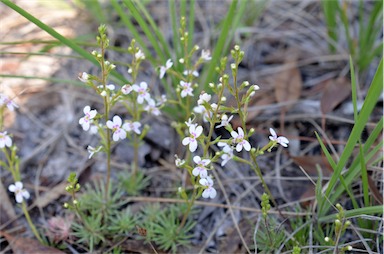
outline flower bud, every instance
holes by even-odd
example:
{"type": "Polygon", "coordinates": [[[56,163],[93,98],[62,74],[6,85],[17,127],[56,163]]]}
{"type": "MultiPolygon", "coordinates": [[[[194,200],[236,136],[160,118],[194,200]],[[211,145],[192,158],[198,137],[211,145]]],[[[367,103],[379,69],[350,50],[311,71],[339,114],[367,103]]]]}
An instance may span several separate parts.
{"type": "Polygon", "coordinates": [[[95,50],[94,50],[90,53],[94,56],[97,56],[98,52],[95,50]]]}
{"type": "Polygon", "coordinates": [[[183,63],[182,64],[186,61],[182,58],[180,58],[179,61],[179,63],[183,63]]]}
{"type": "Polygon", "coordinates": [[[260,89],[261,88],[257,85],[253,85],[252,87],[254,91],[256,91],[260,89]]]}
{"type": "Polygon", "coordinates": [[[221,98],[221,102],[225,102],[227,100],[225,96],[222,96],[221,98]]]}
{"type": "Polygon", "coordinates": [[[213,83],[209,83],[209,87],[214,88],[215,86],[215,84],[213,83]]]}
{"type": "Polygon", "coordinates": [[[68,209],[69,207],[68,203],[64,203],[63,207],[64,205],[64,208],[68,209]]]}
{"type": "Polygon", "coordinates": [[[132,73],[132,68],[130,68],[126,71],[130,74],[132,73]]]}
{"type": "Polygon", "coordinates": [[[240,49],[239,45],[235,45],[234,48],[236,51],[239,51],[240,49]]]}
{"type": "Polygon", "coordinates": [[[74,205],[78,205],[78,201],[75,199],[74,198],[73,203],[74,205]]]}
{"type": "Polygon", "coordinates": [[[329,237],[325,237],[324,240],[325,242],[329,242],[330,238],[329,237]]]}
{"type": "Polygon", "coordinates": [[[232,70],[236,69],[236,66],[233,62],[230,66],[232,70]]]}
{"type": "Polygon", "coordinates": [[[249,96],[252,97],[255,95],[255,91],[252,91],[249,96]]]}
{"type": "Polygon", "coordinates": [[[194,48],[194,50],[197,50],[195,51],[199,50],[199,46],[197,45],[195,45],[194,48]]]}

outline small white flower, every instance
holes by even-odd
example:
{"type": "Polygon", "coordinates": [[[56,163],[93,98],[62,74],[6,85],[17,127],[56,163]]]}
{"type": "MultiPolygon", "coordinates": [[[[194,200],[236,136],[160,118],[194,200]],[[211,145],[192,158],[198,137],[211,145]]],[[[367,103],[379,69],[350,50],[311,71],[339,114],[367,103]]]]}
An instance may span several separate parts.
{"type": "Polygon", "coordinates": [[[275,131],[271,128],[268,130],[270,130],[271,136],[269,136],[269,138],[270,140],[275,142],[283,146],[283,147],[287,147],[289,142],[289,141],[286,137],[282,136],[278,137],[275,131]]]}
{"type": "Polygon", "coordinates": [[[252,87],[254,91],[260,90],[260,87],[257,85],[253,85],[252,87]]]}
{"type": "Polygon", "coordinates": [[[202,114],[203,116],[203,120],[204,122],[208,122],[208,118],[209,120],[212,116],[212,112],[206,109],[203,105],[200,105],[195,107],[194,106],[193,110],[195,113],[202,114]]]}
{"type": "Polygon", "coordinates": [[[12,140],[8,134],[7,136],[7,131],[3,131],[5,132],[0,132],[0,148],[3,148],[7,146],[7,147],[11,147],[12,145],[12,140]]]}
{"type": "Polygon", "coordinates": [[[200,94],[199,97],[198,102],[197,100],[198,105],[201,105],[205,103],[206,102],[208,103],[211,99],[211,95],[210,95],[206,93],[202,93],[204,94],[200,94]]]}
{"type": "Polygon", "coordinates": [[[193,169],[192,174],[195,176],[200,176],[200,178],[205,178],[208,176],[208,172],[206,167],[212,162],[208,159],[201,159],[201,157],[199,156],[194,156],[193,159],[193,161],[198,165],[193,169]]]}
{"type": "Polygon", "coordinates": [[[201,179],[200,178],[199,182],[201,185],[205,187],[205,189],[202,194],[202,197],[205,198],[209,198],[213,199],[215,198],[217,193],[215,189],[211,186],[213,186],[213,180],[209,177],[201,179]]]}
{"type": "Polygon", "coordinates": [[[124,129],[125,129],[124,127],[126,127],[124,123],[124,125],[123,128],[121,128],[122,122],[121,118],[119,116],[115,115],[113,118],[113,121],[109,120],[106,123],[107,127],[113,131],[113,139],[114,141],[118,141],[119,139],[123,139],[122,140],[126,138],[126,133],[124,129]]]}
{"type": "Polygon", "coordinates": [[[234,139],[234,143],[237,143],[236,147],[236,151],[239,152],[244,148],[246,151],[250,151],[251,149],[250,143],[245,139],[244,138],[244,132],[242,128],[240,127],[238,127],[238,132],[234,131],[231,132],[231,135],[234,139]]]}
{"type": "Polygon", "coordinates": [[[15,198],[17,203],[22,203],[23,201],[23,199],[29,199],[30,195],[28,191],[25,189],[23,189],[23,184],[19,181],[18,181],[14,183],[16,184],[11,184],[8,188],[9,191],[15,193],[15,198]]]}
{"type": "Polygon", "coordinates": [[[141,127],[141,123],[139,122],[133,122],[130,121],[126,122],[123,126],[124,130],[126,130],[128,132],[134,131],[137,134],[141,134],[141,132],[139,128],[141,127]]]}
{"type": "Polygon", "coordinates": [[[107,92],[104,90],[99,94],[103,97],[106,97],[107,96],[107,92]]]}
{"type": "Polygon", "coordinates": [[[97,112],[97,110],[91,110],[90,106],[85,106],[83,110],[85,116],[79,119],[79,123],[82,127],[84,131],[88,131],[90,128],[90,124],[92,119],[96,116],[97,112]]]}
{"type": "Polygon", "coordinates": [[[165,65],[166,66],[160,66],[160,78],[161,80],[164,76],[167,70],[171,68],[173,65],[173,61],[172,63],[171,59],[168,59],[165,65]]]}
{"type": "Polygon", "coordinates": [[[14,101],[5,95],[4,94],[0,94],[0,106],[5,105],[6,105],[6,106],[10,111],[14,111],[14,109],[19,107],[14,101]]]}
{"type": "Polygon", "coordinates": [[[112,91],[115,90],[115,85],[113,84],[108,84],[110,85],[106,85],[106,88],[112,91]]]}
{"type": "Polygon", "coordinates": [[[175,153],[175,163],[176,167],[180,167],[185,164],[185,160],[180,159],[175,153]]]}
{"type": "Polygon", "coordinates": [[[143,109],[149,113],[153,113],[151,114],[158,116],[162,113],[160,111],[156,106],[155,100],[151,99],[148,101],[148,105],[143,109]]]}
{"type": "Polygon", "coordinates": [[[210,51],[208,50],[202,50],[201,54],[201,58],[206,61],[208,61],[212,59],[210,55],[210,51]]]}
{"type": "Polygon", "coordinates": [[[98,127],[95,125],[91,125],[89,130],[90,134],[94,135],[98,133],[98,127]]]}
{"type": "Polygon", "coordinates": [[[191,87],[191,83],[186,82],[182,81],[180,81],[180,85],[182,89],[181,93],[181,97],[183,97],[183,98],[187,96],[193,96],[193,88],[191,87]]]}
{"type": "Polygon", "coordinates": [[[230,160],[233,158],[233,147],[224,142],[218,142],[218,146],[223,147],[222,149],[223,153],[221,156],[222,161],[221,164],[222,167],[230,160]]]}
{"type": "Polygon", "coordinates": [[[232,115],[228,118],[229,117],[225,114],[224,113],[221,117],[221,121],[220,125],[216,126],[216,128],[224,127],[228,126],[233,117],[233,115],[232,115]]]}
{"type": "Polygon", "coordinates": [[[187,76],[191,74],[196,77],[199,77],[199,73],[197,71],[185,70],[183,73],[183,75],[187,76]]]}
{"type": "Polygon", "coordinates": [[[195,122],[194,124],[191,118],[189,118],[187,122],[184,123],[189,127],[192,125],[197,126],[197,125],[195,122]]]}
{"type": "Polygon", "coordinates": [[[146,82],[141,82],[139,87],[137,84],[132,85],[133,90],[138,93],[137,101],[140,105],[141,104],[145,101],[143,100],[149,101],[150,99],[150,95],[147,90],[148,86],[146,82]]]}
{"type": "Polygon", "coordinates": [[[196,151],[198,144],[196,139],[202,134],[203,128],[202,126],[191,125],[190,127],[189,125],[189,131],[190,135],[189,137],[185,137],[182,141],[182,144],[185,146],[189,145],[189,150],[192,152],[196,151]]]}
{"type": "Polygon", "coordinates": [[[89,156],[88,158],[89,160],[92,156],[100,151],[101,151],[102,147],[103,146],[100,146],[96,148],[93,147],[89,145],[87,148],[88,152],[89,152],[89,156]]]}
{"type": "Polygon", "coordinates": [[[125,84],[121,89],[122,93],[126,95],[130,93],[133,89],[131,85],[127,84],[125,84]]]}
{"type": "Polygon", "coordinates": [[[137,53],[135,53],[135,58],[138,59],[143,59],[141,60],[145,59],[145,57],[144,53],[140,50],[139,49],[137,53]]]}
{"type": "Polygon", "coordinates": [[[79,73],[78,77],[80,81],[84,82],[85,84],[89,79],[89,74],[85,72],[81,72],[83,73],[79,73]]]}

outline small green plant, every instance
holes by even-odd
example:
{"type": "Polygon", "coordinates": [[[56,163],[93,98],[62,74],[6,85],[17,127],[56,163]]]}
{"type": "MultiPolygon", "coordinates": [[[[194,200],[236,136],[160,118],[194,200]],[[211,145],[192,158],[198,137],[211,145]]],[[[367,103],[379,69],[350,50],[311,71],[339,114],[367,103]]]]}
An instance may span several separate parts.
{"type": "Polygon", "coordinates": [[[255,247],[263,253],[272,253],[273,251],[278,249],[285,239],[284,231],[281,226],[277,226],[275,219],[271,216],[267,214],[271,208],[270,201],[268,194],[264,193],[261,198],[262,219],[262,223],[260,223],[260,227],[257,230],[255,240],[255,247]]]}

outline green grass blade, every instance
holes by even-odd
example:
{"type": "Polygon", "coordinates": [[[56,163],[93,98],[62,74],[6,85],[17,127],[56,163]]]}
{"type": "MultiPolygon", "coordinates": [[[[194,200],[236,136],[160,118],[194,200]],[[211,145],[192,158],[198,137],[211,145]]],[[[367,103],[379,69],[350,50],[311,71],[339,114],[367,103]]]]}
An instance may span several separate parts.
{"type": "MultiPolygon", "coordinates": [[[[356,209],[348,210],[345,211],[345,217],[346,219],[358,216],[367,215],[382,215],[383,213],[383,206],[379,205],[377,206],[373,206],[360,208],[356,209]]],[[[326,222],[331,221],[336,219],[336,215],[338,214],[333,214],[331,215],[325,216],[318,219],[319,222],[326,222]]]]}
{"type": "Polygon", "coordinates": [[[189,3],[189,11],[188,28],[188,39],[189,39],[188,43],[189,47],[189,51],[191,50],[194,45],[193,44],[194,34],[195,16],[195,0],[190,0],[189,3]]]}
{"type": "MultiPolygon", "coordinates": [[[[84,58],[93,63],[94,65],[99,66],[99,64],[93,56],[88,52],[76,44],[73,40],[66,38],[60,34],[55,30],[49,26],[45,24],[23,9],[9,0],[0,0],[2,2],[6,5],[37,26],[65,45],[67,46],[84,58]]],[[[126,82],[126,79],[120,74],[115,71],[111,73],[118,81],[126,82]]]]}
{"type": "Polygon", "coordinates": [[[221,33],[218,39],[214,50],[212,56],[211,62],[208,69],[206,69],[205,77],[202,82],[203,85],[204,83],[204,88],[206,91],[210,91],[209,84],[212,80],[215,74],[215,67],[219,65],[220,61],[221,56],[222,57],[224,46],[225,48],[226,41],[232,39],[228,37],[235,15],[236,10],[237,8],[238,0],[233,0],[230,6],[227,14],[223,21],[221,33]]]}
{"type": "Polygon", "coordinates": [[[135,3],[140,10],[144,15],[146,19],[150,25],[162,47],[162,51],[165,53],[166,57],[167,58],[161,59],[162,64],[164,62],[165,62],[170,55],[169,45],[167,44],[165,39],[160,29],[156,24],[151,15],[141,1],[135,0],[135,3]]]}
{"type": "MultiPolygon", "coordinates": [[[[366,124],[368,121],[372,111],[375,106],[378,99],[382,91],[383,87],[383,74],[382,70],[383,66],[383,59],[381,59],[380,63],[377,69],[376,73],[369,89],[364,103],[357,120],[352,130],[349,138],[335,170],[333,174],[339,175],[346,164],[348,160],[351,155],[356,144],[359,139],[361,134],[364,129],[366,124]]],[[[329,183],[328,187],[326,191],[326,196],[329,196],[336,184],[338,178],[332,177],[329,183]]],[[[325,213],[330,208],[328,207],[322,211],[325,213]]]]}
{"type": "MultiPolygon", "coordinates": [[[[178,25],[178,21],[176,13],[178,13],[176,11],[175,0],[169,0],[169,5],[170,21],[173,33],[173,45],[174,51],[176,55],[176,59],[179,59],[181,56],[181,47],[179,38],[178,25]]],[[[178,61],[177,61],[174,63],[176,67],[177,66],[179,65],[178,61]]]]}
{"type": "MultiPolygon", "coordinates": [[[[327,26],[327,30],[329,38],[335,42],[339,41],[338,40],[336,29],[337,29],[337,11],[339,8],[339,4],[337,0],[322,0],[321,2],[325,19],[326,24],[327,26]]],[[[336,49],[333,43],[329,43],[329,45],[330,51],[334,53],[336,49]]]]}
{"type": "Polygon", "coordinates": [[[365,161],[363,150],[361,144],[359,144],[359,155],[360,159],[361,175],[362,183],[363,195],[364,203],[365,207],[368,207],[370,204],[368,179],[368,176],[365,161]]]}
{"type": "Polygon", "coordinates": [[[160,47],[158,40],[155,38],[154,33],[150,28],[135,5],[132,0],[123,0],[124,5],[128,8],[133,18],[136,20],[148,39],[151,44],[153,47],[158,57],[159,58],[163,61],[165,61],[166,57],[160,47]]]}

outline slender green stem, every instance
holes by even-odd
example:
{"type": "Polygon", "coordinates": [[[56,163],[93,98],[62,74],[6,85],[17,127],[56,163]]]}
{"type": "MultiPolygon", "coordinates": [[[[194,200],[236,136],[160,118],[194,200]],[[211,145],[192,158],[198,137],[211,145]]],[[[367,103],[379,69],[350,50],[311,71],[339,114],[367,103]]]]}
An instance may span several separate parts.
{"type": "Polygon", "coordinates": [[[31,229],[35,236],[38,240],[40,243],[44,244],[44,242],[37,230],[30,217],[25,201],[23,201],[22,204],[22,209],[26,219],[31,229]]]}

